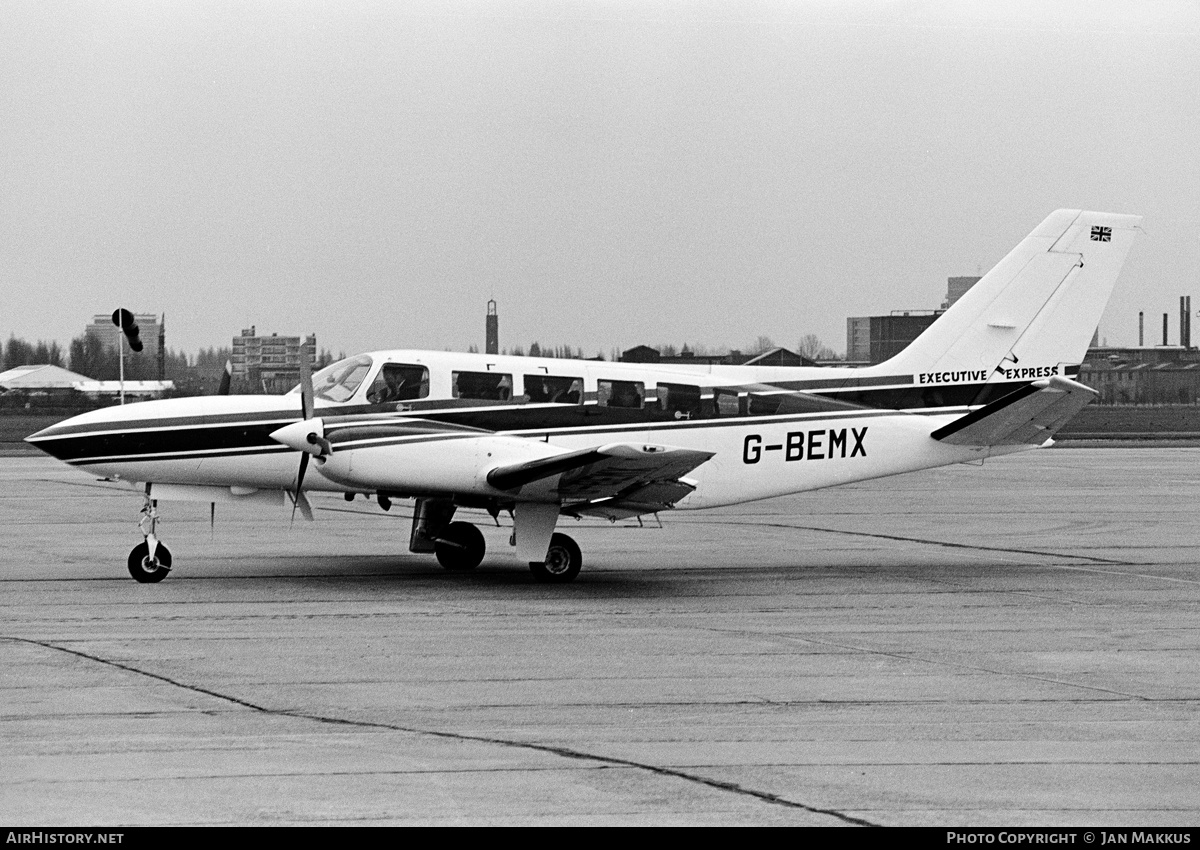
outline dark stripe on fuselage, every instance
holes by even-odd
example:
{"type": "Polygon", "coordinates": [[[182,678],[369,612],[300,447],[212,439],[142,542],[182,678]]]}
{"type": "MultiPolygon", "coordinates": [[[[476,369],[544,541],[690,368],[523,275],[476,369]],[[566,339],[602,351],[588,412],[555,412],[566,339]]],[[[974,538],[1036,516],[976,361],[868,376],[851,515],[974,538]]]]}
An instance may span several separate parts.
{"type": "MultiPolygon", "coordinates": [[[[205,454],[273,450],[283,447],[268,435],[297,418],[271,422],[251,424],[235,424],[223,427],[187,427],[145,428],[145,422],[138,422],[139,429],[116,433],[86,433],[73,430],[74,436],[58,437],[49,433],[34,443],[38,448],[63,461],[70,462],[85,458],[133,458],[151,455],[180,455],[205,454]]],[[[102,427],[106,432],[120,425],[106,422],[102,427]]]]}
{"type": "MultiPolygon", "coordinates": [[[[861,380],[855,389],[783,394],[782,398],[794,400],[801,409],[789,409],[763,416],[753,415],[754,402],[737,414],[718,416],[708,404],[696,418],[677,418],[674,411],[661,411],[656,404],[641,409],[577,405],[500,404],[484,407],[485,402],[473,402],[473,407],[463,408],[461,399],[448,403],[428,402],[399,413],[388,413],[389,406],[360,406],[317,409],[332,432],[353,417],[369,416],[371,423],[356,423],[362,436],[380,437],[389,444],[386,421],[419,419],[449,427],[477,429],[483,432],[520,432],[527,435],[545,432],[546,436],[649,428],[665,434],[676,428],[686,429],[762,421],[842,417],[910,410],[933,413],[984,405],[1028,385],[1029,381],[914,386],[909,376],[908,386],[869,388],[861,380]]],[[[216,415],[53,426],[39,433],[33,443],[41,450],[67,463],[95,463],[104,460],[171,459],[233,456],[287,450],[269,437],[271,432],[300,418],[293,412],[273,411],[246,414],[216,415]]],[[[755,384],[751,392],[761,395],[765,385],[755,384]]],[[[772,385],[787,391],[788,384],[772,385]]]]}
{"type": "Polygon", "coordinates": [[[985,384],[948,384],[839,391],[829,391],[821,394],[830,398],[873,409],[908,410],[969,406],[980,406],[1005,396],[1028,384],[1028,380],[985,384]]]}

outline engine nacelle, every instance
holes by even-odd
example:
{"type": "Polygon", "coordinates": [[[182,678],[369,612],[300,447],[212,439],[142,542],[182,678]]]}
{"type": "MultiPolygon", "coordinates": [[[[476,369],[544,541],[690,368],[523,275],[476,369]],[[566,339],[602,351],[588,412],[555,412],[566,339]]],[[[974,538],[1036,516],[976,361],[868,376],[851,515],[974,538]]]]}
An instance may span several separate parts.
{"type": "Polygon", "coordinates": [[[451,493],[496,496],[513,495],[488,484],[487,473],[496,467],[560,454],[562,450],[542,442],[503,436],[453,436],[421,438],[381,445],[343,448],[339,444],[320,468],[320,474],[334,482],[357,490],[389,492],[410,495],[451,493]]]}

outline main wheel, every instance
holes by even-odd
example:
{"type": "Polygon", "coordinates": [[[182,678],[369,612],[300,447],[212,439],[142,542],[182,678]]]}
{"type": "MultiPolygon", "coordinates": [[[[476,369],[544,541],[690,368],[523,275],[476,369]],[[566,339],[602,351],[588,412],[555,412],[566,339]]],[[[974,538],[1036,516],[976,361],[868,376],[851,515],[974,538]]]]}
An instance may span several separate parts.
{"type": "Polygon", "coordinates": [[[573,539],[565,534],[555,533],[552,537],[544,562],[529,562],[530,569],[538,581],[550,583],[567,583],[573,581],[580,572],[582,564],[581,551],[573,539]]]}
{"type": "Polygon", "coordinates": [[[451,522],[435,540],[435,553],[438,561],[445,569],[456,572],[473,570],[482,562],[485,552],[485,541],[481,532],[472,524],[464,522],[451,522]]]}
{"type": "Polygon", "coordinates": [[[132,577],[139,583],[153,583],[161,581],[170,570],[172,562],[171,552],[163,543],[159,542],[156,547],[154,557],[150,558],[148,542],[144,541],[132,549],[129,555],[127,563],[128,569],[132,577]]]}

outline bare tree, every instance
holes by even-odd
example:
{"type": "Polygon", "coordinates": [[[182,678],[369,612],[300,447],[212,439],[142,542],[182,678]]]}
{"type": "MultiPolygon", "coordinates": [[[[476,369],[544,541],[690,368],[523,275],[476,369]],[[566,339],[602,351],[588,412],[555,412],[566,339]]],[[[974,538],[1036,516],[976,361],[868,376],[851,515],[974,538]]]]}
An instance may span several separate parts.
{"type": "Polygon", "coordinates": [[[763,335],[759,335],[752,347],[752,353],[756,355],[761,354],[776,347],[774,342],[770,337],[763,335]]]}
{"type": "Polygon", "coordinates": [[[803,336],[798,343],[797,352],[802,355],[813,359],[817,358],[825,348],[820,338],[815,335],[810,333],[803,336]]]}

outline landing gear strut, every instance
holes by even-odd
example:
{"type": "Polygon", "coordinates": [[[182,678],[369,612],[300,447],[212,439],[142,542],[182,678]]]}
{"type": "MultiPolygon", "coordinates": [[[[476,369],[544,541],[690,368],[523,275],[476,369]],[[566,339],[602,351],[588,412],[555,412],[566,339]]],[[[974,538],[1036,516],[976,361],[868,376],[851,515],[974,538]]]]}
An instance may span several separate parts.
{"type": "Polygon", "coordinates": [[[582,564],[581,551],[573,539],[565,534],[553,533],[546,557],[543,562],[531,561],[528,566],[537,581],[548,583],[567,583],[573,581],[580,572],[582,564]]]}
{"type": "Polygon", "coordinates": [[[151,484],[147,483],[139,527],[145,539],[130,551],[127,563],[130,574],[138,583],[155,583],[161,581],[171,569],[172,557],[170,550],[158,540],[156,534],[158,518],[157,501],[150,498],[151,484]]]}

